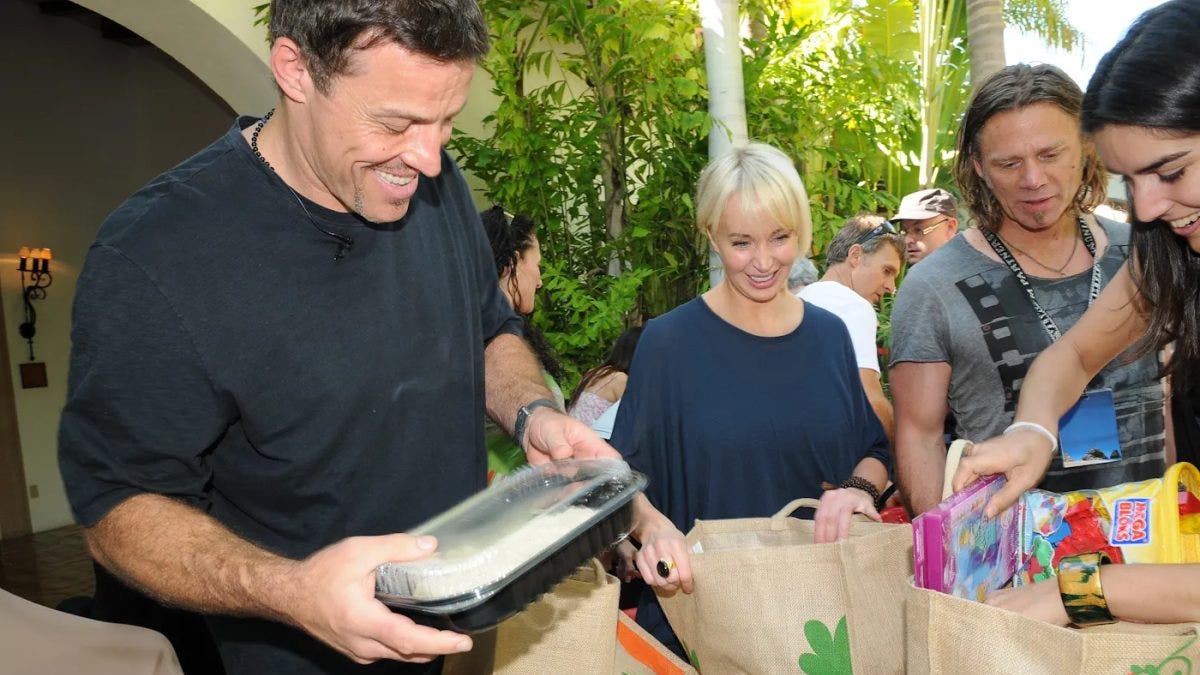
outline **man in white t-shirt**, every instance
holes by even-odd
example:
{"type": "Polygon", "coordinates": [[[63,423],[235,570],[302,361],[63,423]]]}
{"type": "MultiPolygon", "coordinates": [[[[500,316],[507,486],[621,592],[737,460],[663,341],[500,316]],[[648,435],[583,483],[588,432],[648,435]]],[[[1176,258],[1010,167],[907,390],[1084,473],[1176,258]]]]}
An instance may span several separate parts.
{"type": "Polygon", "coordinates": [[[861,215],[848,220],[829,244],[826,257],[827,271],[820,281],[806,286],[796,295],[804,300],[829,311],[841,318],[849,331],[864,389],[891,442],[893,438],[893,409],[882,388],[880,366],[876,341],[878,321],[874,306],[886,294],[895,292],[897,277],[903,265],[905,246],[904,240],[890,223],[877,216],[861,215]]]}

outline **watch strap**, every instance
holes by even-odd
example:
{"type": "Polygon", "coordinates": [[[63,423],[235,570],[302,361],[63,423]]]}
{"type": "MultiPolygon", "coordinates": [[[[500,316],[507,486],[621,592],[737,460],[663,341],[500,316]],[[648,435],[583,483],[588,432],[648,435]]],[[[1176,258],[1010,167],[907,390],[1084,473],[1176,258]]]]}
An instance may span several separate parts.
{"type": "Polygon", "coordinates": [[[558,405],[555,401],[541,397],[521,406],[518,410],[514,424],[513,437],[517,444],[522,450],[526,450],[525,441],[526,429],[529,418],[535,409],[546,407],[558,410],[558,405]]]}

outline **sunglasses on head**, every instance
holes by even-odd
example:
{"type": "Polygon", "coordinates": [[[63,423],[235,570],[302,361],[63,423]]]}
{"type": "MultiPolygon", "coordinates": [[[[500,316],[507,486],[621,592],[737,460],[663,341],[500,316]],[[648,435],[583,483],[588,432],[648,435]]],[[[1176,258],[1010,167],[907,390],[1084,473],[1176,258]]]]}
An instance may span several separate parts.
{"type": "Polygon", "coordinates": [[[859,236],[854,243],[860,245],[882,235],[894,235],[898,232],[895,225],[889,221],[886,220],[859,236]]]}

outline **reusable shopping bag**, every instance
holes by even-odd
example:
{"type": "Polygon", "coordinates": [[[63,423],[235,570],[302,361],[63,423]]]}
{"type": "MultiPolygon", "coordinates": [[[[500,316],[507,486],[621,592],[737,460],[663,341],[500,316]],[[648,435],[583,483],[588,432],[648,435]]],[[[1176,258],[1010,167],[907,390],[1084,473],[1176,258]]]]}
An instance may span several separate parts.
{"type": "Polygon", "coordinates": [[[475,648],[472,652],[448,657],[443,672],[447,675],[478,675],[486,673],[502,673],[506,675],[543,675],[563,673],[606,675],[617,673],[632,675],[685,675],[696,672],[618,610],[620,586],[616,578],[606,573],[595,559],[523,611],[500,624],[494,631],[475,636],[475,648]]]}
{"type": "Polygon", "coordinates": [[[697,672],[692,666],[679,658],[638,625],[623,612],[618,612],[616,661],[614,672],[624,675],[689,675],[697,672]]]}
{"type": "Polygon", "coordinates": [[[606,573],[599,562],[593,558],[590,564],[583,567],[523,611],[497,626],[494,672],[507,674],[588,673],[608,674],[613,670],[620,585],[616,578],[606,573]]]}
{"type": "Polygon", "coordinates": [[[1193,673],[1200,662],[1200,625],[1184,624],[1160,625],[1121,623],[1079,629],[1058,627],[1006,610],[935,591],[910,586],[907,590],[907,672],[912,675],[935,674],[1010,675],[1015,672],[1024,675],[1108,675],[1193,673]]]}
{"type": "MultiPolygon", "coordinates": [[[[1191,673],[1200,661],[1200,624],[1161,625],[1118,623],[1081,629],[1058,627],[973,600],[921,588],[919,581],[907,590],[907,664],[909,673],[1012,673],[1148,675],[1162,673],[1191,673]]],[[[1163,478],[1060,494],[1031,489],[1005,514],[1018,544],[1010,570],[1017,569],[1012,581],[1018,585],[1052,577],[1061,557],[1103,550],[1115,562],[1200,563],[1200,473],[1189,463],[1170,466],[1163,478]]],[[[980,529],[968,524],[945,539],[952,545],[978,540],[980,529]]],[[[945,490],[962,451],[968,444],[957,440],[948,455],[945,490]]],[[[929,564],[929,556],[920,556],[916,565],[929,564]]],[[[1006,534],[991,537],[997,543],[1008,539],[1006,534]]],[[[976,598],[977,593],[965,593],[966,598],[976,598]]],[[[999,517],[989,525],[998,528],[999,517]]],[[[952,505],[953,497],[942,503],[952,505]]]]}
{"type": "Polygon", "coordinates": [[[815,545],[813,521],[789,517],[798,508],[817,508],[817,499],[798,499],[770,518],[698,520],[687,536],[695,582],[694,593],[659,596],[665,614],[698,671],[717,674],[802,672],[814,674],[853,673],[902,673],[904,668],[904,598],[912,572],[912,537],[910,525],[853,521],[848,541],[815,545]]]}

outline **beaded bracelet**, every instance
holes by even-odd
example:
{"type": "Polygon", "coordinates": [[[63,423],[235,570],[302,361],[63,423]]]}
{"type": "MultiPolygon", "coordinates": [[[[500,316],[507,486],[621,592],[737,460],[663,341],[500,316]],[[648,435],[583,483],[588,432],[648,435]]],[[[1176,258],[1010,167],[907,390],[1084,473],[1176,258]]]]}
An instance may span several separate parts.
{"type": "Polygon", "coordinates": [[[1107,605],[1101,582],[1101,564],[1110,561],[1106,554],[1099,552],[1065,557],[1060,561],[1057,571],[1058,584],[1062,601],[1070,622],[1078,627],[1106,624],[1116,622],[1107,605]]]}
{"type": "Polygon", "coordinates": [[[867,493],[870,497],[873,504],[877,504],[879,500],[880,496],[878,488],[868,480],[861,477],[853,475],[840,484],[840,488],[854,488],[859,489],[867,493]]]}

